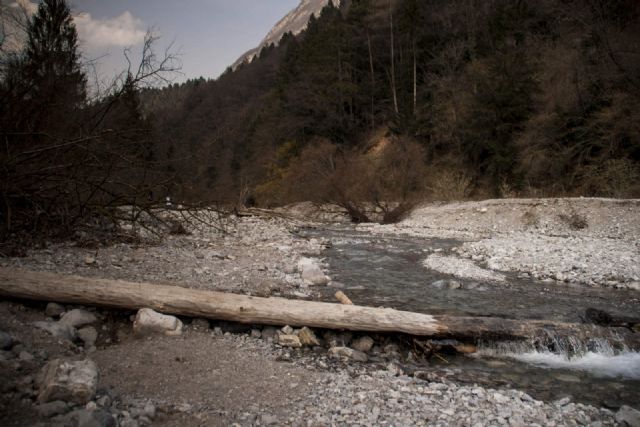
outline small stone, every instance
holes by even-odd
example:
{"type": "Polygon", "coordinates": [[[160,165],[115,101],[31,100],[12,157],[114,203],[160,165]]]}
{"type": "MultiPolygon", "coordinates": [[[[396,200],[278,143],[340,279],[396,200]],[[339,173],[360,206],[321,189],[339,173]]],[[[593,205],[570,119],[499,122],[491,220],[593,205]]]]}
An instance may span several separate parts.
{"type": "Polygon", "coordinates": [[[149,417],[151,419],[155,418],[156,414],[156,408],[153,404],[149,402],[150,403],[145,404],[143,411],[144,411],[145,416],[149,417]]]}
{"type": "Polygon", "coordinates": [[[93,411],[85,410],[75,411],[77,414],[77,427],[116,427],[117,423],[114,417],[108,412],[104,410],[99,409],[97,410],[91,410],[93,411]]]}
{"type": "Polygon", "coordinates": [[[81,329],[77,331],[77,335],[83,342],[86,349],[90,348],[94,346],[98,336],[98,331],[93,327],[89,326],[81,329]]]}
{"type": "Polygon", "coordinates": [[[46,307],[45,312],[45,316],[56,318],[62,315],[65,311],[64,307],[61,305],[57,303],[53,302],[49,302],[46,307]]]}
{"type": "Polygon", "coordinates": [[[286,335],[291,335],[294,333],[294,329],[290,326],[289,325],[285,325],[285,326],[281,328],[281,331],[286,335]]]}
{"type": "Polygon", "coordinates": [[[5,332],[1,331],[0,332],[0,350],[9,350],[12,348],[14,341],[12,337],[12,336],[5,332]]]}
{"type": "Polygon", "coordinates": [[[262,425],[277,425],[278,423],[278,419],[276,416],[268,414],[264,414],[260,416],[260,421],[262,425]]]}
{"type": "Polygon", "coordinates": [[[555,405],[559,407],[565,406],[571,402],[571,397],[567,397],[569,396],[562,398],[554,402],[555,405]]]}
{"type": "Polygon", "coordinates": [[[67,403],[63,401],[58,400],[41,404],[35,407],[38,414],[44,417],[53,417],[53,416],[67,413],[69,411],[69,407],[67,403]]]}
{"type": "Polygon", "coordinates": [[[347,347],[333,347],[329,349],[329,356],[334,358],[347,359],[360,362],[365,362],[369,359],[366,354],[360,351],[347,347]]]}
{"type": "Polygon", "coordinates": [[[309,346],[317,346],[321,344],[313,331],[307,327],[304,327],[299,330],[298,336],[302,345],[309,346]]]}
{"type": "Polygon", "coordinates": [[[73,342],[76,338],[76,332],[75,328],[69,325],[58,322],[51,322],[39,321],[32,324],[39,329],[42,329],[48,332],[55,337],[58,338],[73,342]]]}
{"type": "Polygon", "coordinates": [[[112,401],[111,397],[108,395],[104,395],[97,399],[96,402],[100,407],[107,408],[111,407],[112,401]]]}
{"type": "Polygon", "coordinates": [[[256,329],[252,329],[250,333],[250,336],[255,339],[257,339],[261,338],[262,334],[260,330],[256,329]]]}
{"type": "Polygon", "coordinates": [[[89,255],[84,257],[84,263],[87,265],[92,265],[96,263],[96,258],[92,256],[89,255]]]}
{"type": "Polygon", "coordinates": [[[181,321],[176,316],[165,315],[148,308],[143,308],[138,311],[133,326],[134,333],[140,336],[143,336],[157,333],[172,336],[181,334],[183,325],[181,321]]]}
{"type": "Polygon", "coordinates": [[[275,327],[269,326],[266,327],[265,326],[261,332],[261,337],[264,339],[272,339],[276,336],[278,331],[275,327]]]}
{"type": "Polygon", "coordinates": [[[214,335],[218,336],[222,336],[224,334],[221,327],[217,326],[215,327],[214,328],[214,335]]]}
{"type": "Polygon", "coordinates": [[[180,412],[186,413],[191,412],[193,408],[192,405],[191,405],[187,403],[183,403],[179,405],[178,405],[176,409],[180,412]]]}
{"type": "Polygon", "coordinates": [[[624,404],[618,411],[615,416],[616,421],[622,426],[635,427],[640,427],[640,411],[624,404]]]}
{"type": "Polygon", "coordinates": [[[93,323],[97,321],[95,315],[85,310],[81,309],[73,309],[62,316],[59,322],[62,324],[68,325],[75,328],[93,323]]]}
{"type": "Polygon", "coordinates": [[[295,335],[282,334],[278,336],[278,342],[281,346],[288,347],[298,348],[302,347],[302,344],[299,337],[295,335]]]}
{"type": "Polygon", "coordinates": [[[364,336],[357,339],[352,342],[351,347],[356,350],[366,353],[370,351],[374,344],[374,340],[370,337],[368,336],[364,336]]]}
{"type": "Polygon", "coordinates": [[[201,318],[197,318],[192,320],[191,325],[194,329],[200,330],[204,330],[205,331],[209,329],[210,325],[208,320],[206,319],[201,318]]]}
{"type": "Polygon", "coordinates": [[[31,354],[25,351],[21,351],[18,356],[19,359],[25,361],[29,361],[34,359],[34,356],[31,354]]]}

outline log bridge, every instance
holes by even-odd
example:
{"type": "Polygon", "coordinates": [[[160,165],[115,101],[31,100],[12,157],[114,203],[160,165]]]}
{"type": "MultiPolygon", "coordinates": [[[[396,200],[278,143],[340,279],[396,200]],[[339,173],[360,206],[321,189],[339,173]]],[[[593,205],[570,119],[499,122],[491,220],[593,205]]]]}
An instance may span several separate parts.
{"type": "Polygon", "coordinates": [[[417,336],[460,339],[470,341],[481,339],[530,339],[550,332],[560,336],[576,336],[580,338],[599,337],[613,337],[633,349],[640,349],[640,335],[626,328],[610,328],[592,325],[539,320],[433,315],[403,311],[393,309],[279,298],[266,298],[164,285],[123,281],[0,267],[0,297],[100,306],[120,309],[135,310],[146,307],[168,314],[252,324],[303,326],[319,328],[375,332],[401,333],[417,336]]]}

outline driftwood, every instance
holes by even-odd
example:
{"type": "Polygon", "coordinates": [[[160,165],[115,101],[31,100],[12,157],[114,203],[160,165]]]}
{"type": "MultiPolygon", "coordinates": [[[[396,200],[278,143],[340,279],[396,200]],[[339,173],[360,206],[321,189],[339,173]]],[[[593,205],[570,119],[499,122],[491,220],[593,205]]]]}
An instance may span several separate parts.
{"type": "Polygon", "coordinates": [[[0,268],[0,296],[65,303],[74,303],[135,310],[146,307],[169,314],[257,324],[303,326],[332,329],[344,329],[357,331],[398,332],[417,336],[450,337],[469,340],[484,339],[525,339],[552,333],[562,336],[576,336],[580,338],[616,336],[632,349],[640,348],[640,335],[623,328],[607,328],[599,326],[535,320],[519,320],[483,317],[464,317],[422,314],[391,309],[274,298],[264,298],[162,285],[83,277],[53,273],[0,268]]]}
{"type": "Polygon", "coordinates": [[[342,304],[349,305],[353,305],[353,303],[346,294],[345,294],[341,291],[337,291],[334,295],[335,298],[342,304]]]}

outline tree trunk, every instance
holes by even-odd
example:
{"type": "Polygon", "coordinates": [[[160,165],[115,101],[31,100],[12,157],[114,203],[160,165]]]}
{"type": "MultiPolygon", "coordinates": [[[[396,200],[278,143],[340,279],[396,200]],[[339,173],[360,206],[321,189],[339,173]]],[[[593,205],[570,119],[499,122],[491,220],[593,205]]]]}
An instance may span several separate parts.
{"type": "Polygon", "coordinates": [[[390,71],[391,77],[391,87],[394,107],[394,111],[397,115],[399,113],[397,97],[396,83],[395,74],[395,55],[393,23],[392,6],[390,1],[389,6],[390,30],[390,47],[391,65],[390,71]]]}
{"type": "Polygon", "coordinates": [[[333,329],[344,329],[357,331],[396,332],[419,336],[442,337],[453,337],[461,339],[522,339],[540,336],[547,336],[550,331],[562,336],[576,336],[580,338],[607,337],[618,337],[632,349],[640,348],[640,334],[635,334],[624,328],[606,328],[598,326],[536,320],[513,320],[501,318],[438,316],[389,309],[276,298],[264,298],[162,285],[93,278],[5,268],[0,268],[0,295],[6,297],[79,304],[95,305],[134,310],[147,307],[164,313],[254,324],[304,326],[333,329]]]}
{"type": "Polygon", "coordinates": [[[375,78],[373,62],[372,45],[369,30],[367,30],[367,39],[369,58],[370,73],[371,85],[370,92],[371,90],[371,129],[374,130],[375,128],[375,105],[374,100],[375,82],[375,78]]]}

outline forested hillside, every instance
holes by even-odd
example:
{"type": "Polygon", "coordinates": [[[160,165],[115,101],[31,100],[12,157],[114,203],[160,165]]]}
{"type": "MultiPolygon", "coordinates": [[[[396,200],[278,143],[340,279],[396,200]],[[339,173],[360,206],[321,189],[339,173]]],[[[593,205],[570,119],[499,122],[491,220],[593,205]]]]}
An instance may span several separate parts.
{"type": "Polygon", "coordinates": [[[174,190],[189,198],[205,193],[209,199],[231,200],[245,196],[265,205],[305,199],[328,200],[403,201],[418,197],[449,198],[526,195],[639,196],[640,188],[640,3],[633,0],[518,1],[514,0],[355,0],[343,2],[339,9],[329,4],[299,37],[285,34],[278,47],[263,48],[259,59],[214,81],[196,80],[143,94],[145,108],[155,127],[158,148],[180,179],[174,190]]]}

